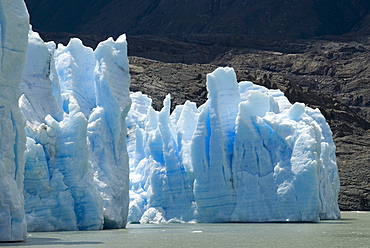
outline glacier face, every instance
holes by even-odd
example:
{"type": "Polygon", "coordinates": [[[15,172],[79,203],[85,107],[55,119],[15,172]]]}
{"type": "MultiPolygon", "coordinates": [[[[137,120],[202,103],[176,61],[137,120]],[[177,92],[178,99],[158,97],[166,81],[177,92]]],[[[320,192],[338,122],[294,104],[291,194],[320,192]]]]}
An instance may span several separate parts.
{"type": "Polygon", "coordinates": [[[198,108],[191,101],[179,106],[170,114],[170,95],[165,99],[163,109],[159,112],[154,110],[148,97],[140,93],[131,94],[133,103],[127,118],[128,134],[128,150],[130,158],[130,196],[129,221],[145,223],[160,222],[234,222],[301,221],[316,222],[320,219],[336,219],[340,217],[337,201],[339,184],[334,145],[330,128],[319,110],[310,108],[300,103],[291,104],[279,90],[272,90],[246,82],[237,83],[236,76],[232,68],[219,68],[207,76],[208,101],[198,108]]]}
{"type": "Polygon", "coordinates": [[[126,225],[129,200],[128,156],[126,145],[126,126],[125,119],[131,103],[129,96],[129,85],[130,79],[128,71],[127,46],[125,35],[119,37],[116,41],[109,39],[99,44],[95,51],[84,46],[79,39],[71,39],[67,47],[60,44],[57,48],[53,42],[44,43],[36,32],[30,30],[27,56],[21,86],[23,94],[19,101],[19,106],[26,119],[27,148],[24,157],[26,162],[25,167],[24,192],[28,231],[95,230],[105,228],[122,228],[126,225]]]}
{"type": "Polygon", "coordinates": [[[93,230],[105,228],[124,228],[127,221],[144,223],[157,222],[226,222],[303,221],[315,222],[321,219],[336,219],[340,217],[337,201],[339,181],[335,157],[335,148],[329,126],[320,112],[298,103],[292,105],[280,91],[267,89],[249,82],[237,82],[233,68],[220,68],[207,75],[208,102],[199,107],[189,101],[170,112],[170,95],[166,96],[163,109],[158,112],[152,108],[150,98],[138,92],[129,94],[130,81],[126,39],[123,34],[116,41],[109,39],[99,44],[95,51],[84,46],[80,40],[72,38],[67,46],[46,43],[28,27],[28,17],[23,1],[1,1],[0,11],[4,12],[0,20],[2,32],[1,120],[2,124],[0,174],[0,184],[3,189],[0,193],[0,241],[23,240],[26,234],[26,220],[28,231],[93,230]]]}
{"type": "Polygon", "coordinates": [[[27,34],[29,27],[29,19],[25,4],[22,0],[4,0],[0,2],[0,90],[0,143],[1,147],[0,152],[0,241],[18,241],[26,239],[26,223],[24,215],[23,184],[24,163],[23,158],[26,137],[24,129],[25,123],[24,118],[18,108],[18,99],[20,95],[19,83],[20,84],[27,46],[27,34]]]}

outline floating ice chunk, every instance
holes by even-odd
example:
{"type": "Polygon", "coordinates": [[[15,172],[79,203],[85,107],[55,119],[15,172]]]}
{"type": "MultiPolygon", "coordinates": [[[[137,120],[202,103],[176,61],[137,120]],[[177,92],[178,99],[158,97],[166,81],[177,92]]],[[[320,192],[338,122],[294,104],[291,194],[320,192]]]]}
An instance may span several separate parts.
{"type": "Polygon", "coordinates": [[[159,209],[152,207],[145,211],[140,220],[140,223],[143,224],[149,223],[153,223],[157,224],[166,222],[165,218],[163,216],[163,209],[159,209]]]}

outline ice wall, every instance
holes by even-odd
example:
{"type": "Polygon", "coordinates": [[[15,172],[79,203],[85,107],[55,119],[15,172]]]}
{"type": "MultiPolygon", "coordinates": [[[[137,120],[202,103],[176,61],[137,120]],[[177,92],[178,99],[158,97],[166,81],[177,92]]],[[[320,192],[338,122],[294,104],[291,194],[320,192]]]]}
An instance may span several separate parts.
{"type": "Polygon", "coordinates": [[[84,46],[80,40],[72,39],[67,46],[44,43],[38,35],[30,30],[27,57],[21,85],[23,93],[19,101],[19,106],[26,118],[27,149],[24,156],[26,162],[24,185],[25,207],[28,231],[88,230],[125,227],[127,221],[144,223],[151,222],[216,222],[303,221],[315,222],[320,219],[335,219],[340,217],[337,202],[339,182],[335,157],[335,148],[329,127],[319,110],[314,110],[299,103],[292,105],[280,91],[267,89],[249,82],[237,82],[234,70],[230,68],[219,68],[207,76],[208,101],[197,109],[196,104],[188,101],[170,113],[170,94],[165,98],[163,108],[159,113],[152,108],[150,99],[139,92],[129,95],[129,78],[126,36],[101,42],[95,51],[84,46]]]}
{"type": "MultiPolygon", "coordinates": [[[[186,146],[185,141],[189,142],[188,135],[191,130],[191,122],[186,128],[179,130],[174,129],[173,123],[178,121],[170,118],[170,95],[165,98],[163,111],[157,112],[151,107],[151,101],[144,95],[139,92],[131,94],[131,97],[133,102],[127,120],[127,125],[129,129],[128,142],[128,149],[130,156],[130,175],[131,181],[129,221],[134,222],[139,222],[140,218],[147,219],[140,222],[149,222],[154,218],[159,221],[171,220],[172,221],[189,221],[193,218],[194,210],[194,197],[192,191],[192,183],[188,176],[183,159],[181,148],[186,146]],[[184,136],[184,142],[176,137],[184,136]]],[[[192,116],[191,111],[197,111],[194,104],[188,102],[182,108],[189,110],[187,118],[192,116]]],[[[179,109],[175,112],[179,113],[179,120],[184,120],[179,109]]]]}
{"type": "Polygon", "coordinates": [[[124,35],[115,40],[109,39],[99,44],[95,51],[83,45],[79,39],[71,39],[67,47],[60,44],[57,48],[53,42],[44,43],[36,32],[30,30],[27,57],[21,85],[23,93],[19,105],[27,121],[27,149],[25,155],[26,162],[24,188],[26,217],[29,231],[92,230],[107,228],[125,228],[129,201],[128,194],[128,158],[126,146],[126,125],[125,120],[131,101],[129,97],[129,78],[126,40],[124,35]]]}
{"type": "Polygon", "coordinates": [[[26,224],[24,216],[23,183],[24,162],[23,157],[23,153],[25,149],[25,134],[24,130],[25,122],[23,117],[18,108],[18,99],[20,96],[20,91],[19,87],[21,80],[27,46],[27,34],[29,26],[28,14],[24,2],[20,0],[5,0],[0,2],[0,84],[0,143],[1,147],[0,152],[0,241],[18,241],[26,239],[26,224]]]}
{"type": "Polygon", "coordinates": [[[95,81],[96,107],[90,116],[88,123],[88,136],[90,143],[90,157],[95,173],[95,181],[103,200],[104,218],[104,228],[122,228],[126,226],[128,212],[129,198],[128,192],[129,188],[129,163],[126,142],[127,129],[125,120],[131,104],[131,100],[129,96],[130,75],[127,54],[127,44],[125,35],[121,35],[115,42],[111,38],[99,44],[94,53],[96,61],[95,73],[95,81]]]}
{"type": "Polygon", "coordinates": [[[300,103],[291,104],[279,90],[272,90],[246,82],[237,83],[233,68],[219,68],[207,76],[208,101],[198,108],[191,101],[182,106],[177,106],[171,115],[169,111],[170,97],[165,98],[163,109],[159,112],[153,110],[150,99],[140,93],[132,93],[133,104],[127,118],[127,124],[129,129],[128,148],[130,159],[130,201],[129,221],[145,223],[150,222],[194,221],[201,222],[254,222],[277,221],[301,221],[316,222],[320,219],[336,219],[340,217],[337,201],[339,189],[339,180],[335,155],[335,147],[330,129],[319,110],[310,108],[300,103]]]}

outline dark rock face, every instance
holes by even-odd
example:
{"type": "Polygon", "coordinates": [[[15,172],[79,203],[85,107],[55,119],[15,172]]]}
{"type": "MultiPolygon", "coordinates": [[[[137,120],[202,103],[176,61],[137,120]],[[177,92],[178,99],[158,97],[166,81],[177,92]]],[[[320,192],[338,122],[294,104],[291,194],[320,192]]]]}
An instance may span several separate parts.
{"type": "Polygon", "coordinates": [[[194,102],[199,106],[205,102],[207,98],[206,79],[206,74],[216,69],[218,67],[207,64],[199,64],[189,65],[178,63],[163,63],[158,61],[145,59],[138,57],[129,57],[130,67],[131,83],[130,90],[135,92],[140,91],[152,98],[153,102],[153,106],[156,110],[160,110],[162,108],[164,99],[167,94],[171,94],[171,106],[173,110],[176,105],[184,104],[186,100],[190,100],[194,102]]]}
{"type": "Polygon", "coordinates": [[[65,32],[83,34],[117,35],[124,33],[131,35],[205,34],[230,34],[247,35],[261,37],[300,38],[306,38],[324,35],[340,35],[350,32],[355,26],[357,30],[366,30],[366,22],[362,22],[368,14],[370,9],[370,2],[366,0],[299,0],[267,0],[261,1],[251,0],[247,1],[243,0],[149,0],[128,1],[116,0],[97,0],[93,1],[87,0],[25,0],[30,12],[31,22],[36,30],[52,32],[65,32]]]}
{"type": "MultiPolygon", "coordinates": [[[[287,78],[296,83],[305,89],[331,95],[347,106],[354,112],[368,120],[370,119],[370,96],[369,92],[370,74],[370,43],[366,42],[350,42],[327,40],[312,40],[310,41],[302,41],[302,47],[301,51],[281,52],[278,48],[274,51],[258,50],[243,51],[242,52],[228,54],[220,57],[213,62],[217,64],[231,64],[236,68],[241,70],[250,69],[260,69],[284,75],[287,78]]],[[[322,102],[316,105],[323,105],[326,103],[322,102]]]]}

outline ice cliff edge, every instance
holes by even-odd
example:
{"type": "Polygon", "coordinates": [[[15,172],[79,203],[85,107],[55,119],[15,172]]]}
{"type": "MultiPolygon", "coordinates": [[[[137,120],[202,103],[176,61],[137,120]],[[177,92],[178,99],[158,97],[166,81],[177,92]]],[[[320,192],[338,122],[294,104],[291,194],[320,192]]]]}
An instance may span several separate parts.
{"type": "Polygon", "coordinates": [[[248,222],[271,221],[318,221],[322,219],[336,219],[340,217],[337,201],[339,184],[334,145],[329,127],[321,113],[300,103],[290,104],[281,91],[268,89],[249,82],[237,82],[233,68],[220,68],[207,75],[208,102],[199,107],[189,101],[170,112],[170,95],[165,99],[163,109],[157,113],[151,106],[151,100],[140,92],[129,94],[130,80],[126,38],[123,34],[115,41],[111,39],[101,42],[95,50],[84,46],[80,40],[72,38],[67,46],[43,42],[38,34],[29,29],[27,13],[23,1],[2,1],[0,5],[1,43],[1,132],[0,145],[0,241],[24,240],[27,231],[94,230],[105,228],[124,228],[127,222],[248,222]]]}
{"type": "Polygon", "coordinates": [[[128,148],[130,159],[130,180],[131,178],[129,220],[133,222],[147,223],[168,222],[234,222],[299,221],[316,222],[322,219],[336,219],[341,216],[337,202],[339,189],[339,179],[331,130],[325,119],[318,109],[312,109],[301,103],[291,104],[281,91],[268,89],[249,82],[237,82],[233,68],[219,68],[207,76],[208,101],[198,108],[191,101],[179,106],[170,114],[170,95],[165,99],[163,109],[159,112],[152,109],[150,99],[140,93],[132,94],[133,103],[127,119],[129,131],[128,148]]]}
{"type": "Polygon", "coordinates": [[[18,107],[18,99],[21,94],[19,86],[21,81],[21,77],[27,49],[27,35],[29,27],[29,19],[27,10],[23,0],[2,0],[0,3],[0,65],[0,172],[0,241],[18,241],[26,239],[26,223],[24,215],[23,184],[24,162],[23,156],[25,148],[25,142],[26,138],[24,129],[25,121],[18,107]]]}
{"type": "Polygon", "coordinates": [[[128,65],[126,38],[124,34],[115,41],[111,38],[99,44],[95,51],[83,45],[79,39],[71,39],[67,46],[59,44],[57,48],[53,42],[44,43],[36,32],[30,30],[27,57],[21,85],[23,94],[19,101],[19,107],[26,117],[27,149],[25,153],[25,184],[24,189],[26,218],[29,231],[92,230],[107,228],[124,228],[127,222],[129,178],[128,156],[126,145],[126,130],[125,119],[130,107],[129,86],[130,79],[128,65]]]}
{"type": "Polygon", "coordinates": [[[129,86],[130,79],[128,65],[126,36],[122,35],[115,41],[111,38],[99,44],[95,51],[82,45],[80,40],[72,39],[68,46],[56,45],[52,42],[46,43],[35,33],[30,30],[28,14],[23,1],[6,1],[0,2],[1,46],[1,103],[0,170],[0,241],[20,241],[25,239],[27,231],[91,230],[107,228],[125,228],[127,221],[129,198],[129,176],[128,157],[126,145],[126,126],[125,119],[130,107],[129,86]]]}

